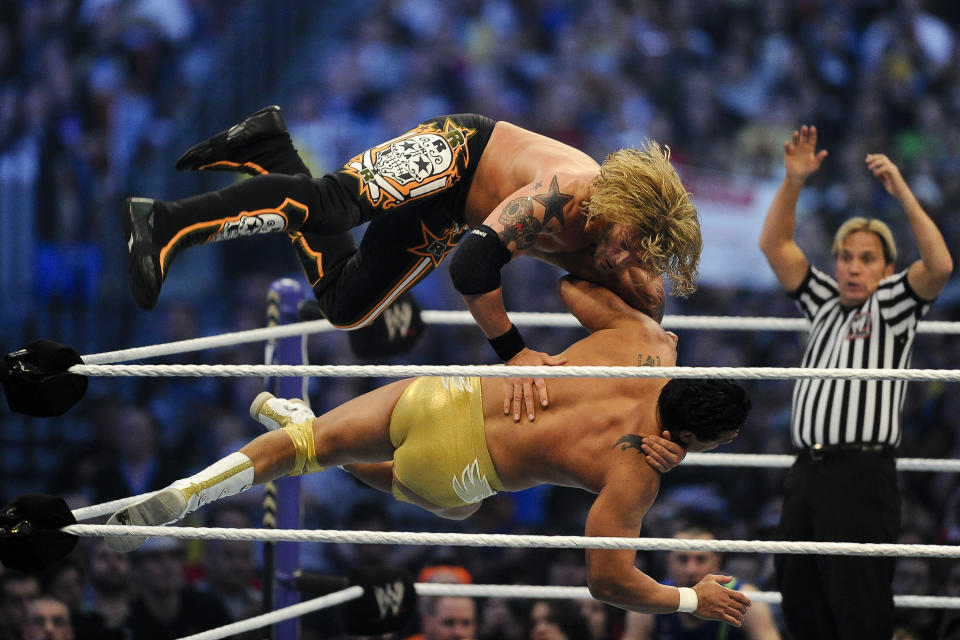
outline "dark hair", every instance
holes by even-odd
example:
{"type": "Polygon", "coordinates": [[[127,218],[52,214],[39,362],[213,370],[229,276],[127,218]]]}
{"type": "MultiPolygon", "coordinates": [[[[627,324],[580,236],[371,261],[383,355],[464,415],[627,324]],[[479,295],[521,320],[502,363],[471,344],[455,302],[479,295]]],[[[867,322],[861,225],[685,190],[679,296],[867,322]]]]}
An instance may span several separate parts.
{"type": "Polygon", "coordinates": [[[688,430],[701,441],[709,441],[716,440],[721,432],[738,430],[743,427],[751,407],[751,402],[744,389],[732,379],[672,379],[663,387],[658,400],[658,408],[663,428],[676,432],[680,430],[688,430]]]}
{"type": "MultiPolygon", "coordinates": [[[[541,602],[549,608],[549,622],[556,625],[568,640],[589,640],[590,636],[589,625],[580,611],[579,607],[573,606],[564,601],[551,599],[551,600],[535,600],[530,607],[531,614],[534,607],[541,602]]],[[[534,625],[528,614],[526,638],[531,636],[534,625]]]]}
{"type": "Polygon", "coordinates": [[[52,566],[41,571],[36,574],[40,582],[41,587],[44,592],[50,592],[52,586],[59,577],[72,570],[77,572],[80,579],[81,583],[85,581],[85,570],[81,562],[74,556],[67,556],[52,566]]]}

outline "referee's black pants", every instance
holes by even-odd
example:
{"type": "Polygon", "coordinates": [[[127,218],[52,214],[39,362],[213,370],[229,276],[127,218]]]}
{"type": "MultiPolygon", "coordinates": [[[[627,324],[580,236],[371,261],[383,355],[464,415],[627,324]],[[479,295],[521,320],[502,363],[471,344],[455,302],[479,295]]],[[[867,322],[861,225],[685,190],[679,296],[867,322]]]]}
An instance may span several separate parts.
{"type": "MultiPolygon", "coordinates": [[[[900,528],[900,499],[894,457],[875,453],[853,453],[814,460],[801,454],[786,475],[779,538],[790,541],[820,541],[886,543],[896,543],[900,528]]],[[[782,605],[788,630],[795,640],[890,640],[894,622],[892,580],[894,558],[784,554],[776,557],[777,582],[784,601],[782,605]]]]}

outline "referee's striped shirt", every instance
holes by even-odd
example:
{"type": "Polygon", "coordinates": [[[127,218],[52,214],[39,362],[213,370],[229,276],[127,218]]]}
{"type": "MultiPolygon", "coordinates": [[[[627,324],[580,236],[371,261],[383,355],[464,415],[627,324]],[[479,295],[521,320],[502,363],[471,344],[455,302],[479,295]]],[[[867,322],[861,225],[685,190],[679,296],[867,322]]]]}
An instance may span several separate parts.
{"type": "MultiPolygon", "coordinates": [[[[826,368],[908,368],[917,322],[929,310],[931,302],[920,299],[908,283],[906,269],[881,281],[876,291],[860,306],[845,309],[839,302],[837,281],[812,265],[802,284],[791,295],[812,325],[802,362],[803,367],[826,368]]],[[[900,414],[907,381],[878,381],[807,379],[797,381],[794,388],[791,435],[795,447],[806,448],[817,444],[868,443],[899,444],[901,437],[900,414]]]]}

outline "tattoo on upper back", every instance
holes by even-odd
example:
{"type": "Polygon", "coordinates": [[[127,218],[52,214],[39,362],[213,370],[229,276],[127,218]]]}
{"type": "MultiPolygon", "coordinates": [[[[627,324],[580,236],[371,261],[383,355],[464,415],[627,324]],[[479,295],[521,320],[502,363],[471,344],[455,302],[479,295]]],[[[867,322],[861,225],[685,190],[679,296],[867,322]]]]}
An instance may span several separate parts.
{"type": "Polygon", "coordinates": [[[658,324],[662,324],[662,320],[665,313],[665,300],[656,305],[652,308],[650,315],[658,324]]]}
{"type": "Polygon", "coordinates": [[[637,366],[661,366],[662,362],[660,355],[654,355],[638,353],[637,356],[637,366]]]}
{"type": "Polygon", "coordinates": [[[523,250],[533,245],[542,228],[542,223],[533,216],[533,203],[529,197],[521,197],[508,202],[500,214],[499,220],[505,229],[499,234],[503,243],[508,249],[511,242],[515,243],[516,250],[523,250]]]}
{"type": "Polygon", "coordinates": [[[639,310],[659,323],[662,323],[662,319],[665,311],[666,297],[663,285],[663,281],[662,277],[655,277],[647,282],[634,284],[635,290],[637,296],[636,301],[631,304],[639,310]]]}
{"type": "Polygon", "coordinates": [[[641,448],[643,440],[642,436],[632,434],[628,434],[621,437],[615,444],[613,448],[617,448],[619,445],[621,451],[626,451],[631,448],[636,449],[639,455],[645,455],[641,448]]]}
{"type": "Polygon", "coordinates": [[[551,219],[556,218],[562,228],[564,224],[564,217],[563,208],[573,199],[572,195],[560,192],[557,177],[553,176],[547,194],[542,194],[534,195],[532,198],[545,207],[545,212],[543,220],[543,227],[547,226],[551,219]]]}
{"type": "Polygon", "coordinates": [[[662,277],[655,279],[655,292],[648,294],[648,302],[651,307],[651,315],[658,323],[662,323],[662,319],[664,315],[666,299],[662,277]]]}

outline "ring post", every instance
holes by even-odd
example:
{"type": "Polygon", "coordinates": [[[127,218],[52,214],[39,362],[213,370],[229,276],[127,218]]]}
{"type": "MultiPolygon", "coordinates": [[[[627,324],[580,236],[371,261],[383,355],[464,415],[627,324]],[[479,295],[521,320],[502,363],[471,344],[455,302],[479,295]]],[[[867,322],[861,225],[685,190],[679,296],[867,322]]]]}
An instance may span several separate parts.
{"type": "MultiPolygon", "coordinates": [[[[272,610],[297,604],[300,599],[294,585],[294,575],[299,567],[299,542],[277,542],[272,553],[272,575],[265,575],[265,588],[270,585],[273,603],[265,602],[272,610]]],[[[268,527],[267,518],[273,519],[273,527],[283,529],[301,529],[300,488],[300,477],[285,476],[275,480],[272,495],[268,485],[264,498],[264,526],[268,527]],[[276,516],[270,518],[271,506],[276,516]]],[[[289,278],[282,278],[272,282],[268,292],[267,321],[268,326],[298,322],[298,307],[304,296],[304,288],[300,282],[289,278]]],[[[272,341],[266,345],[266,364],[306,365],[306,336],[293,336],[272,341]]],[[[267,388],[279,398],[301,398],[306,400],[306,378],[288,377],[278,377],[267,381],[267,388]]],[[[277,640],[297,640],[299,619],[291,619],[274,624],[273,637],[277,640]]]]}

